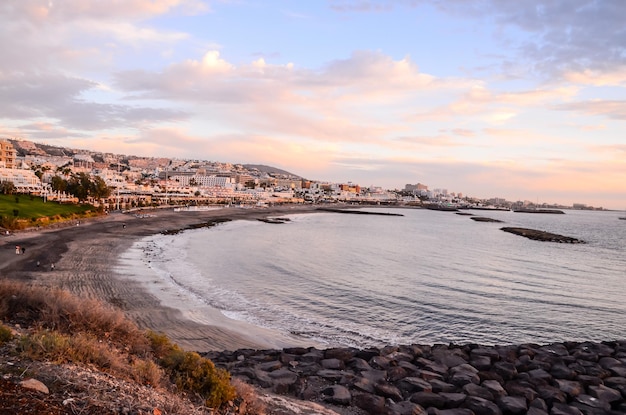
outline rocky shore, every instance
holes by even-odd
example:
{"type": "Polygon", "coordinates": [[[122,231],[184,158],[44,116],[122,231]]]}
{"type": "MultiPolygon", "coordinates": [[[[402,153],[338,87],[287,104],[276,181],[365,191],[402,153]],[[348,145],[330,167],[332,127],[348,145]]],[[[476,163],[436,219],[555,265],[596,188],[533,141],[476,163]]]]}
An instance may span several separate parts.
{"type": "Polygon", "coordinates": [[[238,378],[271,392],[327,404],[344,414],[429,415],[522,415],[579,415],[626,414],[626,340],[601,342],[568,342],[545,345],[527,344],[506,346],[456,345],[415,345],[365,349],[339,348],[320,350],[313,348],[288,348],[280,350],[262,350],[242,349],[232,352],[210,352],[205,355],[238,378]]]}
{"type": "Polygon", "coordinates": [[[504,227],[500,230],[510,233],[528,238],[534,240],[551,242],[564,243],[570,243],[574,244],[581,243],[586,243],[581,240],[576,238],[534,229],[514,227],[504,227]]]}

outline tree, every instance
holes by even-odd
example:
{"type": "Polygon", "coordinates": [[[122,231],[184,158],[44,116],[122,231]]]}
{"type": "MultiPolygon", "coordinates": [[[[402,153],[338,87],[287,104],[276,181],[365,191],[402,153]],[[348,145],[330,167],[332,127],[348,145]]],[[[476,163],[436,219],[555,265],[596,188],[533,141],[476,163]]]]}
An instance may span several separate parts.
{"type": "Polygon", "coordinates": [[[9,195],[15,193],[16,189],[16,187],[13,182],[8,180],[5,180],[0,183],[0,188],[3,194],[5,194],[9,195]]]}
{"type": "Polygon", "coordinates": [[[50,182],[52,189],[52,190],[56,191],[65,192],[67,189],[68,185],[68,181],[57,175],[56,175],[51,178],[51,182],[50,182]]]}
{"type": "Polygon", "coordinates": [[[93,192],[93,196],[99,199],[103,199],[108,198],[111,194],[111,189],[101,177],[97,176],[92,180],[93,192]]]}

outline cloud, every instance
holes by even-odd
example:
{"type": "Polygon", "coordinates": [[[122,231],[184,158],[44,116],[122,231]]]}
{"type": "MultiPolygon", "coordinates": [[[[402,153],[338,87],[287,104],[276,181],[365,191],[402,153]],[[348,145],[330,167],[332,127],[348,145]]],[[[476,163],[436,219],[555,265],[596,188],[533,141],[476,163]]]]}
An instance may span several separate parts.
{"type": "Polygon", "coordinates": [[[616,120],[626,120],[626,100],[607,100],[595,99],[597,100],[586,101],[582,101],[557,105],[554,107],[558,110],[567,111],[573,111],[594,116],[604,116],[616,120]]]}

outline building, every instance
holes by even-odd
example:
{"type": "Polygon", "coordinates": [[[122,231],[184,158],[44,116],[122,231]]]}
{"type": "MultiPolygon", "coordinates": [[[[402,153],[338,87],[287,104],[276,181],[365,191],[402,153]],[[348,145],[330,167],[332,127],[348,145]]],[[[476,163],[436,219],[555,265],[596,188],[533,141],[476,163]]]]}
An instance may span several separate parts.
{"type": "Polygon", "coordinates": [[[0,140],[0,167],[11,169],[15,168],[16,158],[16,152],[13,146],[10,142],[4,140],[0,140]]]}

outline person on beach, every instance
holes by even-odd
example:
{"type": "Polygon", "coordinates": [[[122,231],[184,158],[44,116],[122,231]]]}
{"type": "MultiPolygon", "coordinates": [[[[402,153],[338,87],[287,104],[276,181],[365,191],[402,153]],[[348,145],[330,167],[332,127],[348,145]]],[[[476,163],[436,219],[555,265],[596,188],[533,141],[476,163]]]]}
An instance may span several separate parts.
{"type": "Polygon", "coordinates": [[[25,254],[25,249],[26,251],[25,247],[21,247],[21,253],[24,254],[25,254]]]}
{"type": "Polygon", "coordinates": [[[52,272],[55,268],[55,267],[54,263],[51,263],[51,270],[52,272]]]}
{"type": "Polygon", "coordinates": [[[16,245],[15,250],[16,255],[19,255],[21,251],[20,248],[20,246],[18,245],[16,245]]]}

